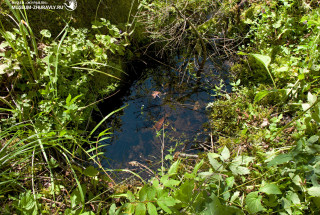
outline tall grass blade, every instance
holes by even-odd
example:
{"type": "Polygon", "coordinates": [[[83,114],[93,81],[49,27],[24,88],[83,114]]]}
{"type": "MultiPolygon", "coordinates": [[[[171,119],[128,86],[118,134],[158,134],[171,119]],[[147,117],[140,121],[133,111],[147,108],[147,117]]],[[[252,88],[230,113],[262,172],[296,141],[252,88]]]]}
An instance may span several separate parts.
{"type": "Polygon", "coordinates": [[[101,124],[105,121],[111,116],[116,113],[122,110],[128,106],[127,104],[126,106],[124,106],[110,113],[103,119],[99,122],[97,126],[93,129],[89,135],[90,138],[92,134],[99,128],[101,124]]]}
{"type": "Polygon", "coordinates": [[[56,97],[58,96],[57,94],[58,92],[56,91],[58,91],[57,87],[58,73],[58,65],[60,50],[60,48],[68,32],[68,28],[66,28],[68,25],[64,28],[65,31],[59,43],[56,54],[55,70],[54,82],[55,84],[55,91],[56,97]]]}
{"type": "Polygon", "coordinates": [[[108,67],[116,70],[121,72],[122,73],[126,74],[128,77],[128,73],[127,73],[121,69],[117,68],[107,64],[95,62],[89,61],[84,61],[84,62],[73,64],[70,66],[83,65],[81,66],[88,65],[96,65],[108,67]]]}
{"type": "Polygon", "coordinates": [[[77,67],[73,67],[71,68],[76,69],[83,70],[92,71],[103,74],[110,77],[114,78],[118,80],[122,80],[121,79],[117,77],[107,73],[103,72],[99,70],[89,68],[77,67]]]}

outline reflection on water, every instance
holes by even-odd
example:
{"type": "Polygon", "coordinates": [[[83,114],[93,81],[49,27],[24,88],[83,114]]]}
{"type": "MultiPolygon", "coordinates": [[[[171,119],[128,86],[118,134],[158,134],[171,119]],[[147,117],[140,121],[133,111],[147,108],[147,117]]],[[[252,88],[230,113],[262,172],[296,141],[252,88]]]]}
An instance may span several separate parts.
{"type": "Polygon", "coordinates": [[[114,131],[113,138],[109,139],[109,145],[105,147],[105,155],[108,159],[104,160],[103,165],[108,168],[129,168],[128,162],[137,161],[144,165],[161,161],[161,148],[162,142],[164,139],[165,155],[169,153],[168,150],[175,147],[179,150],[184,150],[190,154],[190,146],[197,141],[203,141],[207,137],[202,134],[204,129],[202,125],[207,121],[205,110],[206,104],[212,100],[213,89],[215,85],[219,83],[221,78],[216,71],[213,71],[212,64],[208,64],[206,70],[202,75],[201,83],[197,85],[191,78],[184,74],[179,73],[175,75],[173,71],[166,71],[160,68],[147,71],[144,77],[137,81],[131,86],[129,96],[122,98],[124,104],[129,104],[117,118],[120,122],[120,127],[114,131]]]}

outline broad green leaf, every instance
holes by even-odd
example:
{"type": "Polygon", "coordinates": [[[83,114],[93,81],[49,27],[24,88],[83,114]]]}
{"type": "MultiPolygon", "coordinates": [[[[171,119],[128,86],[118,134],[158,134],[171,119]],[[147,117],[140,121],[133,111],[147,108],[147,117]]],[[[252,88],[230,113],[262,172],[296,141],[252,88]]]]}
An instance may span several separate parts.
{"type": "Polygon", "coordinates": [[[271,58],[270,57],[266,55],[256,54],[249,54],[252,56],[258,61],[263,64],[266,69],[268,69],[268,67],[271,61],[271,58]]]}
{"type": "Polygon", "coordinates": [[[22,208],[26,210],[30,210],[33,209],[36,204],[36,202],[33,197],[30,190],[25,193],[21,195],[20,194],[20,199],[22,199],[18,202],[21,204],[22,208]]]}
{"type": "Polygon", "coordinates": [[[163,175],[165,176],[161,177],[160,181],[165,187],[169,187],[173,188],[175,186],[179,185],[180,181],[172,179],[169,179],[169,175],[163,175]]]}
{"type": "Polygon", "coordinates": [[[152,186],[156,191],[160,191],[163,190],[163,189],[160,184],[158,179],[156,178],[152,178],[154,179],[151,179],[152,186]]]}
{"type": "Polygon", "coordinates": [[[289,162],[291,160],[293,160],[293,158],[292,154],[288,153],[286,154],[281,154],[277,156],[270,161],[267,166],[269,167],[282,164],[289,162]]]}
{"type": "Polygon", "coordinates": [[[319,138],[319,136],[318,135],[314,135],[310,137],[307,141],[309,144],[313,144],[317,142],[319,138]]]}
{"type": "Polygon", "coordinates": [[[303,111],[305,111],[309,108],[310,108],[311,105],[308,103],[303,103],[301,104],[303,111]]]}
{"type": "Polygon", "coordinates": [[[269,195],[274,194],[282,194],[282,193],[279,188],[276,184],[271,184],[267,183],[263,185],[259,190],[259,192],[261,192],[265,193],[269,195]]]}
{"type": "Polygon", "coordinates": [[[236,54],[240,55],[247,55],[249,54],[241,51],[236,54]]]}
{"type": "Polygon", "coordinates": [[[142,188],[139,192],[139,199],[142,203],[143,202],[147,200],[147,193],[148,185],[146,185],[143,187],[142,188]]]}
{"type": "Polygon", "coordinates": [[[223,169],[222,163],[221,165],[217,160],[212,157],[212,153],[208,153],[208,158],[210,163],[214,170],[220,171],[224,170],[223,169]]]}
{"type": "Polygon", "coordinates": [[[298,77],[299,80],[304,80],[305,78],[305,74],[301,73],[303,74],[299,74],[298,77]]]}
{"type": "Polygon", "coordinates": [[[166,197],[167,196],[161,196],[157,201],[158,205],[166,212],[170,214],[172,213],[171,209],[169,207],[173,206],[177,203],[179,202],[174,199],[174,198],[170,196],[166,197]]]}
{"type": "Polygon", "coordinates": [[[245,214],[241,209],[234,206],[227,205],[223,205],[223,213],[220,214],[231,215],[245,215],[245,214]]]}
{"type": "Polygon", "coordinates": [[[220,157],[220,155],[216,153],[209,153],[207,154],[211,156],[210,157],[215,159],[220,157]]]}
{"type": "Polygon", "coordinates": [[[149,215],[157,215],[158,214],[157,211],[156,207],[153,203],[149,202],[147,204],[147,208],[149,215]]]}
{"type": "Polygon", "coordinates": [[[215,174],[212,172],[200,172],[200,174],[199,172],[197,176],[201,178],[201,179],[205,179],[210,177],[215,174]]]}
{"type": "Polygon", "coordinates": [[[223,214],[222,206],[218,197],[214,194],[213,193],[210,197],[210,199],[213,201],[210,201],[205,204],[205,208],[201,215],[218,215],[223,214]]]}
{"type": "Polygon", "coordinates": [[[156,189],[153,187],[148,187],[147,192],[147,200],[151,201],[155,199],[156,197],[156,189]]]}
{"type": "Polygon", "coordinates": [[[278,199],[277,195],[274,195],[272,194],[268,196],[263,199],[264,206],[265,205],[269,207],[277,207],[275,206],[279,205],[279,197],[278,199]]]}
{"type": "Polygon", "coordinates": [[[316,102],[317,98],[317,96],[312,94],[309,92],[308,93],[308,103],[310,104],[314,104],[312,103],[316,102]]]}
{"type": "Polygon", "coordinates": [[[145,215],[146,213],[146,207],[144,203],[138,203],[136,206],[135,210],[135,214],[138,215],[145,215]]]}
{"type": "Polygon", "coordinates": [[[307,189],[309,195],[316,197],[320,197],[320,187],[316,187],[314,186],[312,187],[307,189]]]}
{"type": "Polygon", "coordinates": [[[233,176],[226,178],[225,183],[226,181],[227,187],[232,188],[234,184],[235,180],[233,176]]]}
{"type": "Polygon", "coordinates": [[[183,182],[179,188],[175,193],[174,197],[179,200],[183,203],[184,203],[184,206],[188,206],[189,202],[190,204],[190,199],[194,198],[193,197],[193,190],[195,185],[195,181],[193,180],[188,180],[184,182],[183,182]]]}
{"type": "Polygon", "coordinates": [[[123,209],[123,213],[126,214],[133,214],[135,210],[135,204],[130,203],[126,203],[122,206],[124,206],[123,209]]]}
{"type": "Polygon", "coordinates": [[[294,175],[293,173],[289,173],[289,175],[291,178],[291,180],[295,185],[300,186],[302,185],[302,181],[299,175],[294,175]]]}
{"type": "Polygon", "coordinates": [[[196,164],[194,168],[193,173],[195,175],[204,163],[204,159],[203,159],[198,163],[196,164]]]}
{"type": "Polygon", "coordinates": [[[291,191],[289,191],[287,195],[287,199],[289,200],[293,203],[299,205],[297,204],[301,204],[300,198],[299,198],[298,194],[291,191]]]}
{"type": "Polygon", "coordinates": [[[240,193],[241,192],[238,191],[234,192],[234,193],[230,199],[230,201],[231,203],[237,199],[239,197],[240,193]]]}
{"type": "Polygon", "coordinates": [[[167,187],[171,187],[172,189],[172,187],[177,186],[181,183],[180,182],[179,180],[178,180],[171,179],[167,180],[162,184],[167,187]]]}
{"type": "Polygon", "coordinates": [[[288,199],[284,198],[280,199],[282,200],[282,203],[283,207],[289,215],[292,215],[292,208],[291,210],[292,205],[290,201],[288,199]]]}
{"type": "Polygon", "coordinates": [[[269,75],[272,80],[274,87],[275,88],[277,88],[275,82],[271,73],[268,67],[271,61],[271,58],[270,57],[266,55],[254,54],[249,54],[253,57],[264,66],[267,71],[269,75]]]}
{"type": "Polygon", "coordinates": [[[239,165],[231,164],[230,167],[229,167],[233,174],[238,175],[246,175],[250,173],[250,170],[246,167],[241,166],[239,165]]]}
{"type": "Polygon", "coordinates": [[[281,19],[280,19],[272,25],[273,27],[277,29],[278,28],[282,26],[281,21],[281,19]]]}
{"type": "Polygon", "coordinates": [[[237,156],[241,158],[242,162],[242,164],[247,165],[249,165],[249,163],[255,160],[255,157],[245,156],[237,156]]]}
{"type": "Polygon", "coordinates": [[[170,176],[176,174],[178,170],[180,162],[180,160],[177,160],[177,161],[173,163],[168,171],[168,175],[170,176]]]}
{"type": "Polygon", "coordinates": [[[250,192],[246,197],[246,205],[249,212],[249,213],[253,214],[264,210],[266,209],[261,205],[262,196],[259,196],[258,192],[250,192]]]}
{"type": "Polygon", "coordinates": [[[86,176],[93,177],[97,175],[99,171],[94,168],[93,166],[91,166],[87,167],[84,171],[84,173],[86,176]]]}
{"type": "Polygon", "coordinates": [[[55,160],[52,156],[48,162],[48,164],[51,168],[55,168],[59,166],[59,165],[56,160],[55,160]]]}
{"type": "Polygon", "coordinates": [[[246,156],[237,156],[232,160],[232,164],[239,165],[246,165],[244,166],[250,165],[248,164],[254,160],[254,157],[246,156]]]}
{"type": "Polygon", "coordinates": [[[220,159],[225,162],[226,161],[230,158],[230,153],[229,149],[225,146],[221,153],[220,159]]]}
{"type": "Polygon", "coordinates": [[[196,164],[192,173],[191,174],[187,172],[184,174],[184,177],[187,179],[194,179],[196,176],[199,169],[200,169],[204,162],[204,159],[203,159],[198,163],[196,164]]]}

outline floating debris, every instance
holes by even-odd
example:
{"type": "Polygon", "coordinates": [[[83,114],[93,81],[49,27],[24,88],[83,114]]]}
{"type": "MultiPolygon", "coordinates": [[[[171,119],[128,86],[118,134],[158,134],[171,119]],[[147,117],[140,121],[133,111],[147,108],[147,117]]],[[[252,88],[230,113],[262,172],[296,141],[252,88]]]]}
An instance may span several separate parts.
{"type": "Polygon", "coordinates": [[[157,98],[156,97],[160,98],[161,92],[159,91],[153,91],[151,95],[152,95],[153,99],[157,98]]]}
{"type": "Polygon", "coordinates": [[[153,127],[158,131],[161,129],[166,117],[167,116],[165,116],[161,118],[153,127]]]}
{"type": "Polygon", "coordinates": [[[165,120],[169,115],[170,114],[166,113],[165,116],[160,119],[153,127],[157,131],[161,130],[162,127],[165,120]]]}
{"type": "Polygon", "coordinates": [[[196,101],[193,107],[193,110],[199,110],[200,108],[200,103],[197,101],[196,101]]]}

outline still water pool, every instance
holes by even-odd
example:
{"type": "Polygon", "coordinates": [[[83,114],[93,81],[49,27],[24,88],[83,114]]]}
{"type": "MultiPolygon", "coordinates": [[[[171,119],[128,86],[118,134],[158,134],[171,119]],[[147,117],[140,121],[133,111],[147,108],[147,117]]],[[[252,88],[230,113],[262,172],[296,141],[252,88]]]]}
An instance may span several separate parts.
{"type": "MultiPolygon", "coordinates": [[[[185,74],[166,70],[162,67],[146,70],[143,76],[133,83],[129,90],[128,95],[121,98],[121,103],[129,105],[121,112],[117,113],[112,124],[115,129],[111,138],[103,142],[109,144],[105,149],[105,156],[106,158],[103,162],[103,167],[115,169],[126,168],[133,169],[138,168],[131,165],[138,163],[147,166],[153,170],[159,167],[162,156],[173,155],[175,151],[179,151],[189,154],[196,153],[196,149],[191,149],[199,143],[206,142],[209,138],[204,131],[208,130],[204,125],[208,120],[206,113],[206,104],[213,101],[213,93],[214,86],[220,83],[223,78],[220,74],[227,74],[221,71],[221,66],[219,71],[209,62],[206,66],[205,70],[202,74],[201,81],[197,82],[194,76],[186,72],[185,74]],[[162,154],[162,146],[165,146],[162,154]]],[[[227,84],[228,80],[224,79],[224,83],[227,84]]]]}

